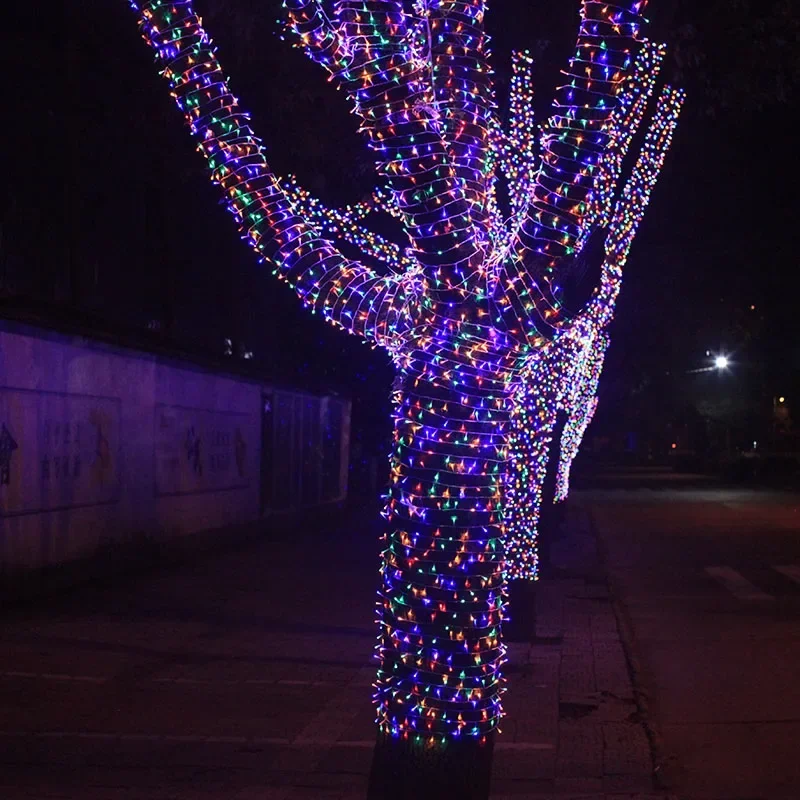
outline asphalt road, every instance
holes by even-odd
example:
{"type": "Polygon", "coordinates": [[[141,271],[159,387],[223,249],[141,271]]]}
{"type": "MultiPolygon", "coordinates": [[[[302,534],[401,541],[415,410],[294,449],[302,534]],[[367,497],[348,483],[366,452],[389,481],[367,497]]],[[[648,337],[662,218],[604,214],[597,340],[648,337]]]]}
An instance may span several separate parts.
{"type": "Polygon", "coordinates": [[[663,779],[679,796],[696,800],[800,799],[800,495],[727,487],[650,471],[609,476],[575,495],[576,501],[588,504],[605,550],[612,586],[630,626],[632,647],[659,747],[663,779]]]}

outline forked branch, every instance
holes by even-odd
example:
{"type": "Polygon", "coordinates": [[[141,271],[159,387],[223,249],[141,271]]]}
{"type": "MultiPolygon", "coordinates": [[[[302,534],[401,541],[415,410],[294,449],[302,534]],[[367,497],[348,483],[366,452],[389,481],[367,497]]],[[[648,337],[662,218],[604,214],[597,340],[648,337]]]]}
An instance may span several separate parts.
{"type": "Polygon", "coordinates": [[[464,302],[475,290],[483,257],[473,230],[466,186],[453,165],[443,133],[440,113],[436,110],[429,64],[420,59],[410,40],[414,34],[400,2],[381,0],[344,0],[336,5],[340,62],[331,65],[330,47],[316,42],[317,35],[327,42],[331,35],[329,26],[308,21],[310,3],[294,0],[289,7],[289,25],[298,32],[310,56],[324,65],[345,89],[352,100],[371,148],[379,155],[378,171],[389,179],[416,258],[425,271],[429,296],[448,302],[464,302]]]}
{"type": "Polygon", "coordinates": [[[275,275],[289,283],[308,307],[324,314],[329,321],[379,344],[386,340],[388,320],[395,324],[409,300],[403,280],[395,275],[381,275],[362,264],[344,257],[295,211],[268,165],[261,142],[251,131],[248,115],[241,110],[225,79],[211,41],[188,0],[153,1],[133,4],[144,39],[152,46],[178,106],[184,114],[210,169],[211,179],[222,188],[229,209],[239,224],[243,239],[265,259],[273,263],[275,275]]]}

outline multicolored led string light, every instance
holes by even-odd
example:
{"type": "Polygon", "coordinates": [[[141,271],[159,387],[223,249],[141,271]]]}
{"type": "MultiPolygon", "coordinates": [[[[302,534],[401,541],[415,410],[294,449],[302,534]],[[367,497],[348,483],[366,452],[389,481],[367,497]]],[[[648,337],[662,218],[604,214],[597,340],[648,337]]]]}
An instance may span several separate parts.
{"type": "Polygon", "coordinates": [[[594,184],[582,238],[578,245],[583,246],[586,237],[592,230],[609,226],[615,206],[614,202],[625,160],[630,150],[631,144],[642,125],[666,54],[666,45],[644,39],[639,53],[635,61],[632,73],[619,97],[619,105],[609,120],[609,140],[594,176],[594,184]]]}
{"type": "Polygon", "coordinates": [[[513,400],[509,441],[510,463],[507,479],[505,513],[506,525],[506,563],[507,577],[511,580],[532,580],[538,577],[539,559],[537,545],[544,479],[548,466],[548,457],[558,410],[559,370],[563,369],[560,359],[561,351],[552,343],[530,358],[521,374],[513,400]]]}
{"type": "MultiPolygon", "coordinates": [[[[535,354],[523,376],[512,415],[510,448],[513,461],[509,476],[507,566],[510,579],[536,579],[538,575],[537,539],[544,481],[548,469],[556,469],[555,501],[564,501],[568,495],[571,466],[597,407],[597,390],[609,341],[608,327],[613,317],[625,263],[669,149],[685,97],[683,91],[665,87],[658,99],[654,114],[635,165],[619,199],[606,188],[604,205],[598,205],[593,219],[607,221],[606,258],[603,265],[600,285],[586,308],[544,348],[535,354]],[[566,423],[561,437],[558,464],[548,464],[548,454],[559,410],[566,414],[566,423]]],[[[605,187],[616,184],[621,174],[620,148],[630,148],[631,130],[612,118],[612,128],[622,140],[617,143],[595,179],[605,187]]],[[[627,92],[633,100],[652,95],[652,82],[648,71],[638,70],[627,92]]],[[[629,116],[632,104],[626,96],[620,106],[620,114],[628,117],[630,126],[639,129],[646,107],[641,106],[634,119],[629,116]]],[[[649,46],[642,52],[642,63],[654,54],[663,59],[664,46],[649,46]]]]}
{"type": "Polygon", "coordinates": [[[559,407],[566,411],[567,417],[561,439],[558,464],[555,466],[556,472],[555,502],[561,502],[567,499],[569,492],[569,482],[572,465],[588,428],[594,416],[598,403],[597,392],[605,356],[610,340],[606,333],[591,326],[586,326],[591,328],[585,332],[581,347],[574,363],[570,380],[565,380],[559,407]]]}
{"type": "Polygon", "coordinates": [[[392,215],[398,213],[390,194],[377,189],[369,200],[339,209],[329,207],[298,184],[295,177],[291,176],[286,180],[281,181],[281,187],[297,213],[310,222],[326,237],[354,245],[364,253],[381,262],[394,272],[401,273],[416,266],[416,258],[397,244],[357,223],[374,213],[385,212],[392,215]]]}
{"type": "Polygon", "coordinates": [[[529,215],[522,228],[522,236],[535,251],[556,257],[573,254],[580,235],[592,189],[594,173],[610,141],[609,119],[617,107],[617,99],[628,75],[644,21],[641,14],[646,2],[608,3],[601,0],[585,0],[582,5],[582,19],[575,53],[563,74],[567,82],[557,88],[554,114],[543,127],[541,164],[537,176],[529,215]]]}
{"type": "Polygon", "coordinates": [[[189,0],[133,0],[142,30],[245,239],[314,311],[390,353],[397,367],[395,429],[377,610],[379,631],[375,701],[381,730],[393,736],[436,742],[465,738],[481,742],[498,729],[503,688],[501,624],[506,605],[506,582],[518,557],[535,574],[535,517],[514,519],[513,508],[539,514],[526,494],[541,471],[542,437],[537,437],[575,380],[575,344],[567,336],[580,324],[600,326],[609,303],[644,195],[635,186],[611,221],[603,283],[589,308],[576,319],[566,317],[558,299],[557,278],[598,220],[595,178],[613,142],[623,141],[613,122],[638,49],[644,2],[584,0],[576,53],[537,146],[532,107],[532,62],[527,54],[514,55],[510,124],[502,128],[495,107],[484,24],[486,0],[337,0],[329,14],[320,0],[285,0],[289,26],[305,50],[347,95],[387,185],[369,203],[331,210],[291,181],[280,181],[269,168],[262,145],[227,84],[213,46],[189,0]],[[368,230],[363,221],[378,209],[400,219],[408,242],[400,246],[368,230]],[[504,220],[495,197],[498,174],[508,183],[511,217],[504,220]],[[355,244],[377,267],[346,258],[335,243],[355,244]],[[506,531],[504,505],[511,501],[512,518],[506,531]]]}

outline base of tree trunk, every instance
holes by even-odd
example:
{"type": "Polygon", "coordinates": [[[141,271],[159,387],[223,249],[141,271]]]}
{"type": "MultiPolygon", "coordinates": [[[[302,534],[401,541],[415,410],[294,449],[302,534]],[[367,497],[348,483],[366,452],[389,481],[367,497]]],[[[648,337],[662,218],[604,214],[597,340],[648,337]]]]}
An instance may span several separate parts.
{"type": "Polygon", "coordinates": [[[483,745],[475,740],[449,741],[445,744],[391,737],[379,731],[372,763],[367,800],[445,800],[452,797],[461,800],[488,800],[489,796],[494,739],[491,735],[483,745]]]}
{"type": "Polygon", "coordinates": [[[530,642],[536,637],[536,592],[537,582],[529,580],[514,580],[509,583],[509,598],[510,620],[504,621],[502,628],[503,639],[508,642],[530,642]]]}
{"type": "Polygon", "coordinates": [[[558,503],[550,503],[542,509],[540,521],[538,546],[539,556],[539,575],[543,578],[550,577],[554,568],[552,561],[552,545],[563,536],[563,527],[566,516],[566,500],[558,503]]]}

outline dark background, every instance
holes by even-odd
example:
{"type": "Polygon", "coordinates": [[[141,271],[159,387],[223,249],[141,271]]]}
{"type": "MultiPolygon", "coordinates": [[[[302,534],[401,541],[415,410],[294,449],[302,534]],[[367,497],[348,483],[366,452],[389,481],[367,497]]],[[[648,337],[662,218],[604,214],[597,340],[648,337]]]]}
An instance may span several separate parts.
{"type": "MultiPolygon", "coordinates": [[[[276,281],[241,242],[154,67],[152,54],[139,37],[134,15],[124,0],[80,0],[54,8],[40,4],[14,4],[3,12],[4,91],[0,245],[0,301],[6,309],[27,307],[52,320],[70,318],[111,331],[134,331],[164,346],[239,359],[252,352],[252,365],[270,378],[300,385],[323,385],[354,397],[358,446],[365,452],[385,451],[391,372],[386,357],[305,313],[290,290],[276,281]]],[[[798,14],[787,0],[775,2],[652,0],[649,9],[656,35],[672,43],[667,76],[689,90],[689,99],[675,142],[629,261],[593,434],[619,442],[637,433],[637,450],[663,452],[681,425],[700,431],[691,440],[718,439],[724,429],[739,445],[774,432],[773,397],[784,395],[789,409],[800,394],[800,344],[797,319],[796,196],[796,127],[790,124],[798,77],[798,14]],[[730,353],[734,363],[728,374],[690,372],[708,365],[707,351],[730,353]]],[[[291,172],[331,205],[362,199],[375,183],[371,161],[343,95],[326,82],[324,73],[282,38],[278,0],[198,0],[196,6],[219,46],[221,59],[279,175],[291,172]]],[[[511,47],[531,48],[540,63],[537,99],[540,120],[546,115],[558,71],[572,50],[579,2],[495,0],[489,16],[499,101],[506,95],[511,47]]]]}

